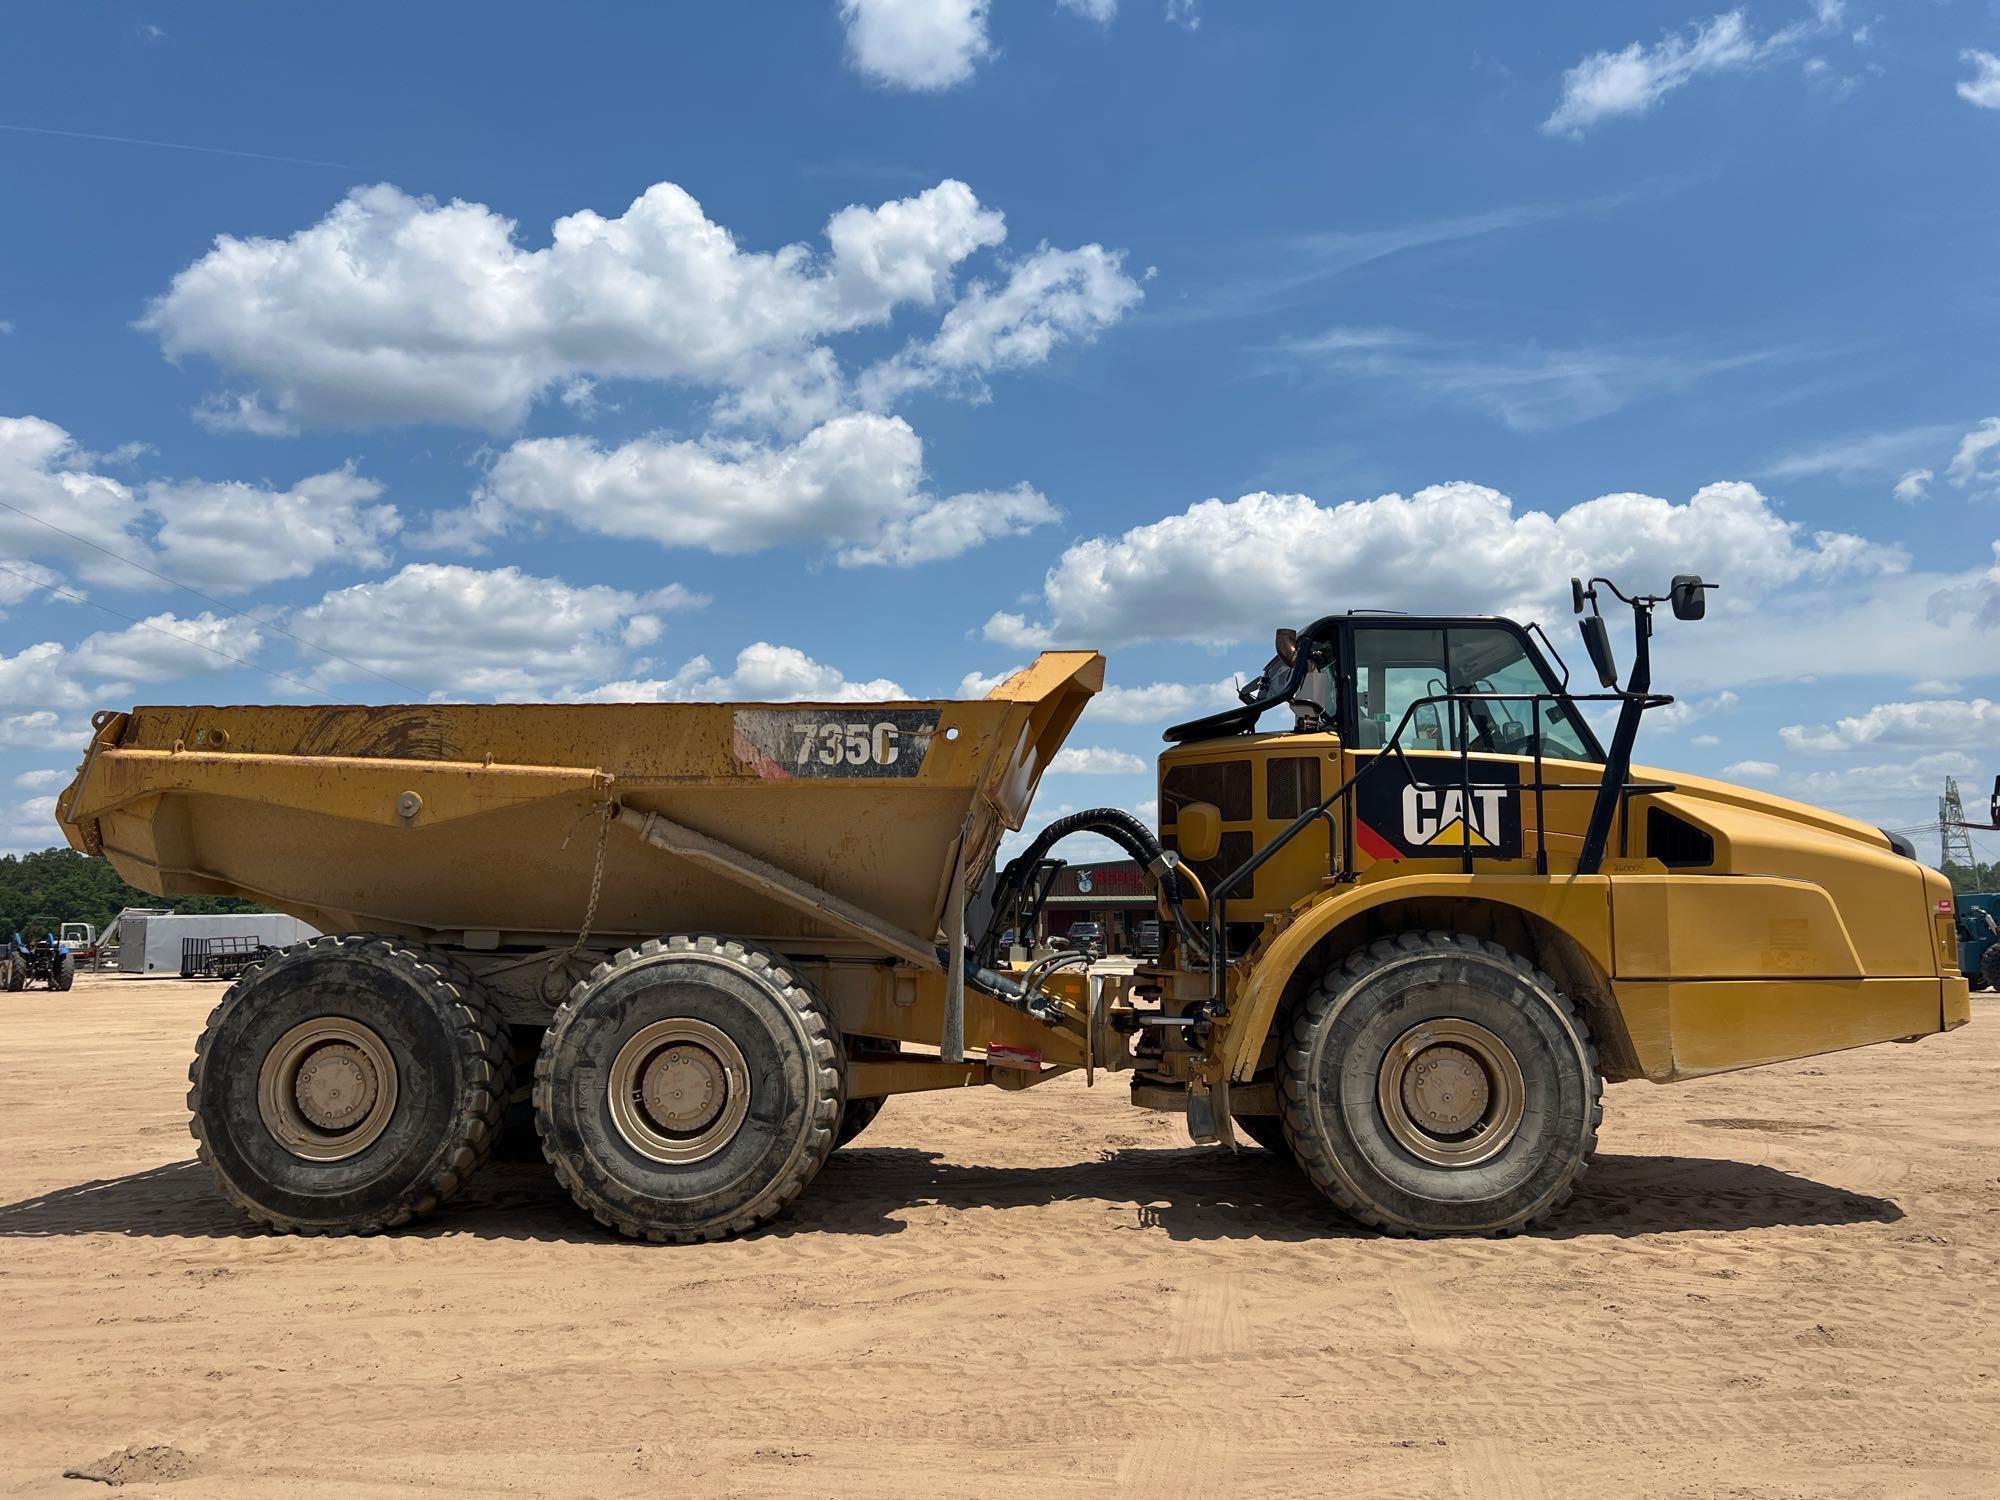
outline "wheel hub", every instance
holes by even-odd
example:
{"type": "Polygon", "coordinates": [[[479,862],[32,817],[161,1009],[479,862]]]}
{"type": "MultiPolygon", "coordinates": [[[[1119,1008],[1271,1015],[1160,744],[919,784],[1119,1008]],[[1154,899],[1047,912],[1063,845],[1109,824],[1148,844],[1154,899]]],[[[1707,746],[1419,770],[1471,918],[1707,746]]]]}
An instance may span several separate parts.
{"type": "Polygon", "coordinates": [[[373,1068],[359,1048],[344,1042],[330,1042],[315,1049],[300,1066],[295,1082],[295,1095],[300,1110],[310,1124],[325,1132],[341,1132],[350,1128],[365,1115],[377,1096],[378,1088],[373,1068]]]}
{"type": "Polygon", "coordinates": [[[1450,1043],[1429,1046],[1403,1074],[1402,1095],[1407,1114],[1430,1132],[1446,1137],[1468,1130],[1482,1118],[1492,1090],[1476,1056],[1450,1043]]]}
{"type": "Polygon", "coordinates": [[[307,1161],[336,1161],[356,1155],[379,1139],[394,1114],[398,1083],[394,1059],[383,1039],[368,1026],[346,1017],[319,1017],[290,1029],[271,1047],[260,1069],[258,1095],[260,1116],[270,1135],[291,1153],[307,1161]]]}
{"type": "Polygon", "coordinates": [[[1411,1028],[1389,1048],[1381,1064],[1377,1094],[1384,1121],[1395,1140],[1420,1159],[1434,1165],[1465,1167],[1487,1161],[1504,1149],[1517,1132],[1525,1110],[1525,1086],[1519,1063],[1503,1040],[1485,1027],[1457,1018],[1439,1018],[1411,1028]]]}
{"type": "Polygon", "coordinates": [[[632,1148],[656,1162],[680,1164],[701,1160],[722,1149],[733,1138],[748,1112],[750,1098],[749,1067],[738,1045],[721,1029],[693,1018],[674,1018],[649,1024],[626,1041],[613,1060],[607,1080],[608,1103],[614,1125],[632,1148]]]}
{"type": "Polygon", "coordinates": [[[671,1132],[692,1133],[711,1123],[722,1107],[728,1093],[724,1069],[714,1055],[696,1044],[676,1044],[658,1051],[644,1066],[640,1090],[640,1103],[653,1121],[671,1132]]]}

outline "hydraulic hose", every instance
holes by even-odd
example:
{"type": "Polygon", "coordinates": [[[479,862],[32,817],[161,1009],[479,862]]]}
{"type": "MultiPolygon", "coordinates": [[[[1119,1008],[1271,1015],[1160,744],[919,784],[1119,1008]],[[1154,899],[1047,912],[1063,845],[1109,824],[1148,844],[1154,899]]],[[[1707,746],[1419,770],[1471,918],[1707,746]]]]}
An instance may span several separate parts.
{"type": "Polygon", "coordinates": [[[1004,868],[997,886],[989,928],[975,951],[989,963],[1002,925],[1015,908],[1034,871],[1055,844],[1076,833],[1093,832],[1112,841],[1156,877],[1179,936],[1193,958],[1205,958],[1207,949],[1203,936],[1184,910],[1177,863],[1143,822],[1121,808],[1086,809],[1052,822],[1004,868]]]}

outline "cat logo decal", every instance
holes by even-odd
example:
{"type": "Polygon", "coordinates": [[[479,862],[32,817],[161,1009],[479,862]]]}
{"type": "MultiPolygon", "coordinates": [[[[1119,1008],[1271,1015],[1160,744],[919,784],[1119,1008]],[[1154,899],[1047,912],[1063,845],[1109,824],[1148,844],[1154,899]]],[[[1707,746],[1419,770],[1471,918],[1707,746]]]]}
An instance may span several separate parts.
{"type": "Polygon", "coordinates": [[[1412,756],[1404,763],[1387,756],[1386,762],[1363,777],[1357,789],[1356,841],[1360,851],[1376,859],[1485,857],[1521,858],[1520,768],[1510,762],[1470,762],[1462,774],[1457,758],[1412,756]]]}

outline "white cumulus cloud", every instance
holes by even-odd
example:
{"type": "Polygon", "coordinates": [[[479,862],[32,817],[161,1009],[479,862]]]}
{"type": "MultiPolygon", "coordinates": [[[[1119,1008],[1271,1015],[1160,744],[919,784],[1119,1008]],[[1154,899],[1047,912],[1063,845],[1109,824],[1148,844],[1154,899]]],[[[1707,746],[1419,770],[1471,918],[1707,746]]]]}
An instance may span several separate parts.
{"type": "Polygon", "coordinates": [[[53,847],[65,846],[66,842],[55,820],[56,797],[52,794],[27,798],[10,804],[0,804],[0,856],[25,854],[53,847]]]}
{"type": "Polygon", "coordinates": [[[1090,746],[1068,746],[1059,751],[1049,765],[1049,771],[1054,774],[1106,775],[1118,774],[1143,774],[1149,769],[1148,763],[1136,754],[1120,750],[1090,746]]]}
{"type": "Polygon", "coordinates": [[[1057,0],[1060,7],[1107,27],[1115,18],[1119,0],[1057,0]]]}
{"type": "Polygon", "coordinates": [[[1963,699],[1937,699],[1876,705],[1859,714],[1840,718],[1830,725],[1789,725],[1780,729],[1780,739],[1792,750],[1807,753],[1828,754],[1879,746],[1920,749],[1958,748],[1975,749],[1990,745],[2000,730],[2000,705],[1984,698],[1963,699]]]}
{"type": "Polygon", "coordinates": [[[887,407],[912,390],[935,385],[962,390],[978,398],[986,393],[982,378],[992,371],[1044,363],[1061,342],[1086,342],[1137,306],[1143,295],[1137,283],[1124,273],[1122,254],[1092,243],[1071,251],[1042,247],[1014,268],[999,288],[975,281],[944,317],[935,335],[862,374],[858,384],[861,400],[870,407],[887,407]]]}
{"type": "Polygon", "coordinates": [[[432,421],[501,430],[517,426],[543,393],[604,377],[687,382],[725,390],[725,406],[805,422],[828,410],[830,361],[814,350],[822,337],[883,322],[901,305],[932,306],[945,296],[961,260],[1004,239],[1004,220],[959,182],[948,180],[908,199],[843,209],[828,221],[824,254],[795,243],[771,252],[746,251],[677,184],[655,183],[615,218],[584,209],[555,221],[547,248],[524,249],[513,222],[483,204],[415,197],[387,183],[356,189],[319,222],[284,239],[220,237],[209,252],[182,271],[139,320],[172,358],[205,355],[249,388],[221,393],[210,419],[256,431],[302,425],[367,426],[432,421]]]}
{"type": "Polygon", "coordinates": [[[1578,504],[1559,514],[1521,510],[1496,490],[1463,482],[1328,506],[1305,495],[1248,494],[1232,502],[1212,499],[1118,536],[1090,538],[1067,547],[1042,580],[1040,621],[1009,611],[991,617],[987,638],[1020,648],[1057,642],[1111,647],[1158,639],[1226,645],[1265,637],[1275,624],[1302,625],[1330,610],[1358,606],[1550,614],[1568,576],[1597,574],[1661,584],[1680,571],[1728,578],[1724,610],[1795,581],[1900,570],[1908,561],[1902,552],[1847,533],[1812,532],[1781,517],[1761,493],[1746,483],[1709,484],[1683,505],[1641,494],[1612,494],[1578,504]]]}
{"type": "Polygon", "coordinates": [[[57,750],[80,752],[88,743],[92,732],[87,717],[66,718],[50,708],[0,714],[0,749],[57,750]]]}
{"type": "Polygon", "coordinates": [[[862,76],[879,85],[916,91],[939,91],[970,80],[976,68],[993,50],[987,33],[989,0],[839,0],[839,12],[845,29],[848,61],[862,76]]]}
{"type": "MultiPolygon", "coordinates": [[[[88,581],[131,590],[168,586],[97,548],[103,548],[211,593],[239,593],[307,575],[325,566],[380,566],[402,521],[395,507],[381,502],[383,486],[349,466],[304,478],[285,490],[237,482],[158,480],[134,485],[99,470],[130,454],[91,454],[64,428],[39,417],[0,418],[0,500],[15,509],[0,508],[0,548],[15,556],[62,559],[88,581]]],[[[0,590],[0,605],[18,596],[0,590]]]]}
{"type": "Polygon", "coordinates": [[[1974,499],[2000,499],[2000,417],[1989,417],[1964,436],[1947,470],[1947,477],[1954,486],[1970,491],[1974,499]]]}
{"type": "Polygon", "coordinates": [[[1211,712],[1238,704],[1239,678],[1231,677],[1208,683],[1194,684],[1163,682],[1133,686],[1108,686],[1091,699],[1087,712],[1093,721],[1165,725],[1179,718],[1211,712]]]}
{"type": "Polygon", "coordinates": [[[1894,499],[1906,504],[1914,504],[1923,499],[1934,476],[1934,471],[1928,468],[1918,468],[1907,471],[1897,482],[1892,491],[1894,499]]]}
{"type": "MultiPolygon", "coordinates": [[[[461,565],[411,564],[390,577],[333,591],[295,616],[296,632],[323,647],[400,681],[434,686],[434,693],[535,699],[574,689],[576,683],[602,681],[623,666],[632,623],[702,606],[707,601],[676,584],[643,596],[604,586],[582,586],[527,574],[516,567],[482,570],[461,565]]],[[[353,671],[338,661],[314,664],[323,681],[345,680],[353,671]]]]}
{"type": "Polygon", "coordinates": [[[815,660],[798,648],[759,641],[739,650],[733,670],[719,674],[707,656],[695,656],[671,677],[663,679],[626,679],[608,683],[587,692],[569,695],[572,701],[598,702],[783,701],[868,702],[904,700],[909,696],[896,682],[886,679],[850,680],[838,669],[815,660]]]}
{"type": "Polygon", "coordinates": [[[2000,109],[2000,56],[1980,49],[1968,49],[1961,54],[1961,60],[1974,69],[1974,77],[1957,83],[1956,92],[1961,98],[1978,107],[1992,109],[2000,109]]]}
{"type": "Polygon", "coordinates": [[[1027,486],[937,499],[924,491],[923,444],[904,418],[855,413],[833,418],[790,445],[710,438],[677,441],[648,436],[608,450],[583,437],[532,439],[513,444],[497,461],[467,508],[440,514],[420,541],[431,545],[475,549],[518,526],[555,520],[600,534],[738,554],[784,545],[839,547],[842,564],[910,564],[957,555],[992,537],[1015,534],[1058,519],[1047,499],[1027,486]]]}
{"type": "Polygon", "coordinates": [[[1780,768],[1774,762],[1753,759],[1738,761],[1723,768],[1724,776],[1747,781],[1771,780],[1777,776],[1780,768]]]}
{"type": "Polygon", "coordinates": [[[1592,53],[1564,73],[1561,100],[1541,128],[1551,134],[1579,135],[1604,120],[1647,113],[1665,97],[1705,74],[1748,71],[1794,53],[1807,38],[1839,28],[1841,6],[1820,3],[1811,21],[1802,21],[1760,37],[1749,24],[1741,8],[1722,13],[1684,33],[1669,33],[1651,45],[1634,41],[1620,50],[1592,53]]]}

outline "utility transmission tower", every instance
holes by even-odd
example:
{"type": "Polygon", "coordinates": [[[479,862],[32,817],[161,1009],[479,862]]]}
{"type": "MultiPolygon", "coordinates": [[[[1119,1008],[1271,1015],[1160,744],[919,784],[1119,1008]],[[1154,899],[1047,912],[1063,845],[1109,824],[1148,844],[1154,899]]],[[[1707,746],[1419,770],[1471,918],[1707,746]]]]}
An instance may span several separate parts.
{"type": "Polygon", "coordinates": [[[1976,869],[1976,859],[1965,823],[1964,811],[1955,778],[1946,776],[1945,789],[1939,805],[1939,823],[1941,843],[1941,867],[1955,865],[1968,870],[1976,869]]]}

